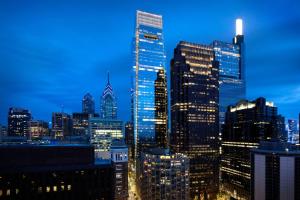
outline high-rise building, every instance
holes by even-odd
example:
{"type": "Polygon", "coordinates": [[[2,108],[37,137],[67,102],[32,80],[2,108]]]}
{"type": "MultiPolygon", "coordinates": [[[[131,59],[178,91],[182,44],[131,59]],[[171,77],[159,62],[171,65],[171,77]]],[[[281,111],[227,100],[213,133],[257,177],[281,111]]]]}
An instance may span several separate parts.
{"type": "Polygon", "coordinates": [[[125,142],[128,147],[128,155],[129,163],[133,163],[134,159],[135,159],[134,152],[134,146],[135,148],[134,142],[134,138],[133,123],[131,122],[126,122],[125,127],[125,142]]]}
{"type": "Polygon", "coordinates": [[[54,138],[59,139],[63,139],[67,136],[71,136],[72,134],[72,120],[70,115],[66,113],[62,112],[53,112],[52,115],[52,133],[54,138]]]}
{"type": "Polygon", "coordinates": [[[28,138],[30,133],[29,126],[29,122],[31,119],[31,114],[29,110],[21,108],[9,108],[8,117],[8,136],[15,136],[26,137],[28,138]]]}
{"type": "Polygon", "coordinates": [[[171,148],[174,152],[186,154],[190,160],[190,188],[191,198],[203,198],[214,199],[218,191],[219,173],[219,116],[218,103],[219,89],[218,76],[219,72],[218,63],[214,59],[214,52],[211,46],[196,44],[188,42],[180,42],[174,50],[174,56],[171,62],[171,148]]]}
{"type": "Polygon", "coordinates": [[[297,121],[293,119],[288,119],[288,134],[289,142],[293,143],[297,143],[295,139],[297,135],[297,121]]]}
{"type": "Polygon", "coordinates": [[[141,174],[138,176],[139,192],[142,200],[148,200],[157,199],[166,200],[171,199],[178,200],[182,200],[189,199],[189,161],[188,157],[182,154],[178,153],[172,154],[166,149],[148,149],[147,151],[141,153],[141,158],[139,166],[141,174]]]}
{"type": "Polygon", "coordinates": [[[115,119],[105,119],[98,117],[93,117],[89,119],[89,125],[90,143],[94,146],[95,152],[95,158],[98,159],[109,159],[110,157],[110,152],[112,141],[115,139],[124,139],[123,134],[123,122],[119,120],[115,119]]]}
{"type": "Polygon", "coordinates": [[[225,117],[225,121],[222,138],[222,156],[220,165],[221,179],[221,190],[227,193],[230,197],[238,199],[249,199],[250,197],[251,170],[250,155],[250,149],[259,147],[259,142],[263,140],[276,140],[280,141],[284,140],[281,126],[284,126],[284,118],[277,113],[277,107],[275,107],[273,102],[269,102],[264,98],[259,98],[254,101],[249,101],[243,100],[237,103],[236,105],[228,107],[225,117]]]}
{"type": "Polygon", "coordinates": [[[275,200],[294,200],[299,199],[300,193],[300,152],[299,148],[287,143],[269,142],[263,142],[258,149],[253,149],[251,152],[251,200],[266,200],[270,199],[275,200]]]}
{"type": "Polygon", "coordinates": [[[94,114],[95,112],[95,104],[94,99],[90,93],[86,93],[88,94],[85,94],[82,100],[82,111],[83,113],[94,114]]]}
{"type": "Polygon", "coordinates": [[[162,16],[160,15],[140,11],[136,11],[136,18],[135,35],[133,49],[134,54],[133,77],[134,78],[133,85],[133,118],[135,142],[136,146],[134,155],[139,156],[140,151],[151,146],[155,146],[155,79],[156,81],[158,71],[165,68],[165,60],[166,58],[164,49],[163,26],[162,16]]]}
{"type": "Polygon", "coordinates": [[[39,139],[46,136],[50,136],[49,127],[49,123],[41,120],[31,120],[29,123],[30,135],[30,139],[34,140],[35,139],[39,139]]]}
{"type": "Polygon", "coordinates": [[[100,108],[101,106],[100,116],[104,119],[117,119],[117,103],[116,98],[114,94],[113,89],[110,83],[109,77],[109,73],[107,83],[102,95],[101,99],[100,108]]]}
{"type": "Polygon", "coordinates": [[[73,113],[72,116],[73,131],[73,135],[78,136],[88,136],[89,130],[89,118],[93,116],[93,115],[90,114],[86,112],[87,113],[73,113]]]}
{"type": "Polygon", "coordinates": [[[124,142],[124,140],[113,140],[110,151],[111,153],[111,157],[113,173],[115,176],[114,175],[112,179],[113,187],[113,199],[118,200],[127,200],[128,198],[128,149],[124,142]]]}
{"type": "Polygon", "coordinates": [[[162,69],[157,72],[157,78],[155,81],[155,138],[157,147],[163,148],[167,148],[168,146],[168,137],[167,133],[168,129],[168,103],[167,86],[167,82],[166,77],[165,70],[162,69]]]}
{"type": "Polygon", "coordinates": [[[0,137],[6,137],[7,135],[7,127],[2,125],[0,125],[0,137]]]}

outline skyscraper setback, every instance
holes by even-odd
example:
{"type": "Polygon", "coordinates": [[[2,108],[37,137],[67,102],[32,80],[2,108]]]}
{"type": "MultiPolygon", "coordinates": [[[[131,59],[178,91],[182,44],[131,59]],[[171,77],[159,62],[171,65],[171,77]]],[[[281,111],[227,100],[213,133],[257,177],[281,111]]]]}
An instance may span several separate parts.
{"type": "Polygon", "coordinates": [[[211,46],[197,44],[186,42],[180,42],[174,50],[174,56],[171,62],[171,136],[171,148],[174,152],[187,154],[190,159],[190,188],[191,198],[198,197],[206,197],[213,200],[218,191],[218,178],[219,148],[218,138],[219,132],[219,112],[218,108],[219,96],[218,87],[219,89],[218,78],[218,62],[214,61],[214,52],[211,46]]]}
{"type": "Polygon", "coordinates": [[[136,11],[136,22],[134,44],[133,50],[134,50],[133,82],[134,88],[133,109],[135,146],[136,144],[135,155],[143,148],[155,145],[155,137],[155,79],[156,81],[158,71],[165,68],[165,59],[162,16],[150,13],[140,11],[136,11]]]}

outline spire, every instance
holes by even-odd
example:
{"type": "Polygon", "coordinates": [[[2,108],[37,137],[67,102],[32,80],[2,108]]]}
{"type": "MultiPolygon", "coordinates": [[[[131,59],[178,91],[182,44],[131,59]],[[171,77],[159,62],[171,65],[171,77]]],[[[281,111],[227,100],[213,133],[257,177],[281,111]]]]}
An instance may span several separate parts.
{"type": "Polygon", "coordinates": [[[108,78],[107,76],[107,84],[110,85],[109,74],[109,70],[107,73],[108,78]]]}

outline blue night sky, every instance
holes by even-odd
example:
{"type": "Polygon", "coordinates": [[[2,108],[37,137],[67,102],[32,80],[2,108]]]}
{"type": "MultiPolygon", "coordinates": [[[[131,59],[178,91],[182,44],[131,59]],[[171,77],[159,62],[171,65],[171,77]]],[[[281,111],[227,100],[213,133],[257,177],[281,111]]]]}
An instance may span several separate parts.
{"type": "Polygon", "coordinates": [[[50,121],[52,112],[60,110],[63,103],[65,112],[80,112],[82,96],[89,91],[95,98],[97,111],[99,111],[100,97],[106,83],[107,71],[110,71],[111,83],[118,98],[119,112],[120,119],[129,120],[130,116],[130,73],[132,64],[131,43],[134,33],[135,11],[138,9],[163,15],[165,44],[167,56],[167,69],[176,44],[181,40],[209,44],[215,39],[227,41],[231,41],[235,33],[235,19],[240,16],[243,20],[247,55],[246,60],[247,98],[252,100],[260,96],[265,97],[279,107],[279,112],[287,118],[297,118],[300,111],[300,22],[299,1],[218,1],[199,1],[150,0],[140,1],[129,0],[111,1],[32,1],[0,0],[0,9],[0,123],[6,125],[8,108],[12,106],[29,108],[34,118],[50,121]]]}

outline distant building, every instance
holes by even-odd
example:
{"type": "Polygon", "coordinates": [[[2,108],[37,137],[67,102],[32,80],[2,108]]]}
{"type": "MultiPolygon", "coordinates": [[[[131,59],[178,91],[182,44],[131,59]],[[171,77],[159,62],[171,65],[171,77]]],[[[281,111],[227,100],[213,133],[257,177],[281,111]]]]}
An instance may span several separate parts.
{"type": "Polygon", "coordinates": [[[70,115],[66,113],[60,112],[56,112],[52,113],[52,133],[55,139],[63,139],[67,136],[71,136],[72,134],[72,120],[70,115]]]}
{"type": "Polygon", "coordinates": [[[0,175],[1,179],[0,184],[0,198],[9,200],[18,199],[37,199],[50,200],[55,199],[59,200],[70,199],[114,199],[112,188],[113,183],[112,179],[115,175],[110,161],[94,162],[94,151],[92,146],[82,145],[0,145],[0,175]]]}
{"type": "Polygon", "coordinates": [[[130,164],[131,162],[132,164],[135,159],[134,154],[134,146],[135,148],[134,141],[134,136],[133,123],[131,122],[126,122],[125,127],[125,142],[128,147],[128,156],[130,164]]]}
{"type": "Polygon", "coordinates": [[[128,198],[128,149],[123,140],[113,140],[110,151],[111,153],[111,157],[113,174],[115,174],[112,179],[113,187],[113,196],[115,200],[127,200],[128,198]]]}
{"type": "Polygon", "coordinates": [[[117,119],[117,103],[116,98],[114,94],[113,89],[110,83],[109,77],[109,73],[107,83],[102,95],[100,105],[101,109],[100,114],[101,118],[106,119],[117,119]]]}
{"type": "Polygon", "coordinates": [[[72,115],[73,133],[74,136],[88,136],[89,130],[89,118],[92,117],[93,114],[85,113],[73,113],[72,115]]]}
{"type": "Polygon", "coordinates": [[[29,128],[29,121],[32,119],[31,114],[29,110],[21,108],[15,108],[11,107],[13,108],[9,108],[8,119],[8,136],[14,136],[25,137],[29,138],[30,131],[29,128]]]}
{"type": "Polygon", "coordinates": [[[162,148],[168,148],[168,133],[167,135],[168,129],[168,102],[167,85],[167,81],[165,71],[164,69],[160,69],[157,74],[157,78],[155,81],[155,139],[157,147],[162,148]]]}
{"type": "Polygon", "coordinates": [[[90,93],[88,93],[84,95],[82,102],[82,113],[94,114],[95,112],[95,104],[94,99],[90,93]]]}
{"type": "Polygon", "coordinates": [[[50,136],[49,127],[49,123],[41,120],[32,120],[29,122],[30,134],[30,139],[34,140],[35,139],[39,139],[45,136],[50,136]]]}
{"type": "Polygon", "coordinates": [[[260,144],[260,148],[251,150],[251,200],[266,200],[270,199],[275,200],[294,200],[299,199],[300,193],[300,152],[299,147],[296,147],[290,144],[279,142],[265,142],[260,144]]]}
{"type": "Polygon", "coordinates": [[[225,122],[222,137],[222,156],[220,165],[221,179],[221,190],[227,193],[230,197],[238,199],[249,199],[250,197],[251,169],[250,156],[250,149],[259,147],[259,141],[273,140],[284,141],[282,130],[284,126],[284,118],[280,115],[278,115],[277,107],[274,106],[273,102],[269,102],[264,98],[261,97],[253,101],[248,101],[244,100],[239,102],[235,105],[228,107],[225,117],[225,122]]]}
{"type": "Polygon", "coordinates": [[[133,42],[133,53],[134,57],[133,70],[133,119],[135,142],[135,156],[139,157],[142,150],[155,146],[155,79],[156,81],[158,71],[165,68],[166,57],[164,47],[163,24],[163,20],[161,15],[141,11],[137,10],[136,13],[135,36],[133,42]]]}
{"type": "Polygon", "coordinates": [[[93,146],[94,146],[95,152],[95,158],[98,159],[109,159],[110,157],[110,150],[112,142],[115,139],[124,139],[123,136],[123,122],[119,120],[113,119],[105,119],[97,117],[91,117],[89,121],[89,127],[90,141],[93,146]]]}
{"type": "Polygon", "coordinates": [[[297,131],[297,121],[292,119],[288,119],[288,133],[289,141],[292,143],[297,143],[299,142],[294,139],[297,138],[299,138],[299,134],[298,137],[297,136],[298,132],[297,131]]]}
{"type": "Polygon", "coordinates": [[[181,200],[190,199],[189,194],[189,185],[190,181],[189,166],[189,161],[188,157],[182,154],[178,153],[172,154],[166,149],[149,149],[148,152],[143,152],[139,161],[138,168],[139,172],[139,176],[137,178],[137,183],[139,186],[139,192],[142,200],[147,200],[158,199],[165,200],[172,199],[177,200],[181,200]]]}
{"type": "Polygon", "coordinates": [[[7,135],[7,127],[2,125],[0,125],[0,137],[6,137],[7,135]]]}
{"type": "Polygon", "coordinates": [[[174,153],[182,153],[188,156],[190,160],[190,187],[191,199],[198,198],[202,198],[215,199],[218,192],[219,176],[219,92],[218,74],[219,74],[218,62],[214,61],[214,52],[211,46],[203,45],[181,41],[174,50],[174,56],[171,62],[171,148],[174,153]]]}

